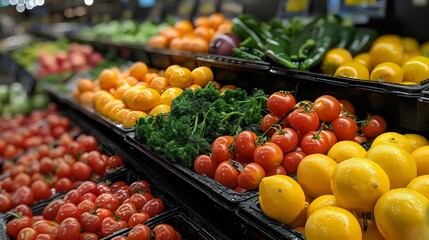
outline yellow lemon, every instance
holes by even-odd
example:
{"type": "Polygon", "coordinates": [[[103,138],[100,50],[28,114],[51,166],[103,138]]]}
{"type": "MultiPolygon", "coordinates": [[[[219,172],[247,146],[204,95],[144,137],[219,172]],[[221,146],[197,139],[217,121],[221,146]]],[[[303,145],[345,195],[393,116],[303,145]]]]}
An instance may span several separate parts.
{"type": "Polygon", "coordinates": [[[329,151],[327,155],[333,159],[338,163],[353,157],[363,157],[366,155],[366,151],[364,147],[361,145],[353,141],[347,140],[343,140],[345,141],[340,141],[334,144],[329,151]]]}
{"type": "Polygon", "coordinates": [[[372,81],[382,82],[395,83],[399,83],[403,81],[403,71],[401,67],[397,64],[392,62],[382,62],[374,67],[372,71],[371,70],[370,79],[372,81]]]}
{"type": "Polygon", "coordinates": [[[297,173],[298,183],[300,184],[306,195],[316,198],[322,195],[332,194],[331,185],[331,176],[333,171],[337,164],[333,159],[326,155],[322,154],[310,154],[303,158],[298,166],[297,173]]]}
{"type": "Polygon", "coordinates": [[[389,178],[383,169],[376,163],[368,159],[362,157],[358,158],[356,157],[344,161],[338,164],[332,175],[332,180],[331,184],[333,193],[335,197],[337,204],[342,207],[351,211],[360,212],[372,212],[377,200],[386,192],[390,189],[389,178]]]}
{"type": "Polygon", "coordinates": [[[426,215],[429,204],[429,200],[421,194],[413,190],[404,188],[397,189],[394,189],[387,192],[377,201],[374,211],[374,216],[377,227],[384,239],[395,240],[429,239],[428,230],[428,225],[426,221],[426,215]]]}
{"type": "Polygon", "coordinates": [[[403,81],[419,83],[429,78],[429,58],[424,56],[415,56],[410,58],[406,61],[404,63],[402,66],[403,74],[403,81]]]}
{"type": "Polygon", "coordinates": [[[412,147],[407,137],[406,137],[402,134],[394,132],[385,132],[376,137],[372,143],[370,147],[375,146],[381,143],[391,143],[399,146],[403,148],[408,152],[410,152],[412,151],[412,147]]]}
{"type": "Polygon", "coordinates": [[[406,188],[414,190],[425,196],[425,197],[429,199],[429,175],[422,175],[415,178],[408,184],[406,188]]]}
{"type": "Polygon", "coordinates": [[[429,146],[423,146],[418,148],[411,153],[411,155],[416,163],[417,167],[417,176],[419,176],[429,174],[429,146]]]}
{"type": "Polygon", "coordinates": [[[429,145],[429,142],[427,138],[419,134],[412,133],[408,133],[403,135],[408,139],[410,143],[412,148],[411,152],[420,147],[424,146],[429,145]]]}
{"type": "Polygon", "coordinates": [[[385,171],[389,178],[390,184],[391,189],[397,188],[406,187],[411,180],[417,176],[417,167],[416,163],[410,153],[398,146],[394,144],[388,143],[383,144],[378,144],[375,146],[371,146],[367,153],[366,157],[370,159],[381,166],[381,168],[385,171]]]}
{"type": "Polygon", "coordinates": [[[375,220],[369,219],[364,220],[363,218],[358,218],[358,220],[361,226],[362,232],[362,240],[384,240],[384,238],[380,233],[374,221],[375,220]]]}
{"type": "Polygon", "coordinates": [[[369,80],[369,72],[367,68],[362,64],[356,61],[352,61],[350,62],[346,62],[341,64],[336,70],[334,74],[334,76],[339,77],[351,78],[363,80],[369,80]]]}
{"type": "Polygon", "coordinates": [[[306,223],[305,228],[305,234],[307,240],[330,240],[334,239],[349,240],[362,240],[362,235],[361,228],[358,221],[354,215],[350,212],[345,209],[338,207],[331,206],[327,206],[320,209],[311,214],[306,223]]]}
{"type": "Polygon", "coordinates": [[[329,50],[326,54],[321,64],[321,72],[329,75],[333,75],[338,67],[343,63],[350,62],[353,60],[352,54],[346,49],[340,48],[336,48],[329,50]]]}
{"type": "Polygon", "coordinates": [[[365,66],[367,70],[371,71],[370,60],[370,56],[368,52],[364,52],[357,55],[353,58],[353,61],[357,62],[365,66]]]}
{"type": "Polygon", "coordinates": [[[328,206],[339,206],[336,201],[335,197],[332,195],[322,195],[313,200],[310,204],[307,211],[307,218],[313,213],[317,210],[328,206]]]}
{"type": "Polygon", "coordinates": [[[273,175],[268,177],[263,178],[259,186],[259,201],[262,212],[269,217],[287,224],[295,220],[304,209],[306,205],[304,192],[301,187],[295,180],[288,176],[284,175],[273,175]]]}
{"type": "Polygon", "coordinates": [[[394,63],[398,65],[402,64],[403,58],[404,49],[402,45],[392,42],[381,42],[374,44],[371,47],[369,51],[370,57],[370,64],[372,68],[373,68],[378,65],[385,62],[390,62],[394,63]]]}

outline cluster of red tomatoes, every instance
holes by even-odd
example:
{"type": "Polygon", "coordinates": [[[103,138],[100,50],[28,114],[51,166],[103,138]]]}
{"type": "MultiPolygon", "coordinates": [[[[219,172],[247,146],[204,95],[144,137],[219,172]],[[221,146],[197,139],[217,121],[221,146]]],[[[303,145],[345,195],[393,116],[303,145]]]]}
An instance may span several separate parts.
{"type": "Polygon", "coordinates": [[[329,150],[337,141],[350,140],[362,143],[377,136],[386,131],[386,122],[381,116],[373,115],[362,121],[357,120],[354,107],[348,100],[339,100],[329,95],[320,96],[314,102],[308,101],[302,101],[297,103],[295,98],[290,92],[274,92],[268,99],[267,106],[270,112],[261,120],[260,127],[263,133],[260,137],[254,132],[247,130],[242,131],[236,136],[220,136],[213,142],[210,155],[205,154],[197,157],[194,162],[194,170],[200,174],[204,174],[225,186],[240,192],[248,190],[257,189],[262,178],[270,175],[279,174],[294,175],[302,158],[309,154],[318,153],[327,154],[329,150]]]}
{"type": "Polygon", "coordinates": [[[124,181],[116,181],[110,185],[103,183],[96,183],[92,181],[84,181],[76,188],[71,190],[61,199],[54,200],[45,207],[41,215],[34,215],[28,205],[22,204],[14,208],[12,213],[16,217],[6,223],[6,231],[9,236],[16,239],[56,239],[60,240],[65,239],[83,239],[94,240],[108,236],[119,230],[138,225],[163,212],[165,208],[163,200],[152,195],[150,184],[142,179],[129,184],[124,181]]]}
{"type": "MultiPolygon", "coordinates": [[[[0,161],[4,159],[11,159],[31,148],[44,144],[50,144],[59,139],[64,133],[68,133],[72,131],[70,127],[70,120],[52,109],[47,116],[48,110],[45,110],[45,112],[39,111],[26,118],[39,119],[38,121],[28,121],[29,125],[24,125],[17,129],[12,128],[2,131],[0,137],[0,161]],[[45,117],[45,121],[38,118],[45,117]]],[[[21,116],[23,117],[16,120],[19,121],[27,117],[21,116]]]]}
{"type": "Polygon", "coordinates": [[[181,234],[172,226],[168,224],[164,223],[157,224],[151,231],[150,227],[144,224],[138,224],[131,229],[126,236],[116,236],[111,239],[113,240],[148,240],[152,239],[163,240],[181,240],[182,238],[181,234]]]}
{"type": "Polygon", "coordinates": [[[41,145],[36,149],[21,156],[15,161],[4,161],[2,168],[2,174],[3,178],[0,181],[0,212],[5,212],[20,204],[33,204],[41,200],[48,199],[54,194],[59,192],[71,190],[82,181],[99,178],[106,175],[111,169],[115,169],[123,165],[123,161],[121,157],[116,155],[110,156],[105,154],[99,149],[97,139],[93,136],[85,134],[80,135],[74,139],[69,134],[63,134],[58,146],[54,147],[45,144],[41,145]]]}

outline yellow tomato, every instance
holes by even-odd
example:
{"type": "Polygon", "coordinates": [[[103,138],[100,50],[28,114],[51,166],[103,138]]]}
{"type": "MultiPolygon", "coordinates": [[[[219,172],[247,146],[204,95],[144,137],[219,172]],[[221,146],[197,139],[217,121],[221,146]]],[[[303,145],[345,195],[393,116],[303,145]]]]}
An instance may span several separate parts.
{"type": "Polygon", "coordinates": [[[135,110],[146,111],[150,110],[151,109],[155,106],[159,104],[160,100],[160,94],[155,89],[151,88],[145,88],[136,95],[133,99],[133,105],[135,110]]]}
{"type": "Polygon", "coordinates": [[[369,72],[367,68],[363,65],[361,63],[354,61],[350,61],[352,62],[347,62],[340,65],[337,69],[334,74],[334,76],[350,78],[365,80],[369,80],[369,72]]]}
{"type": "Polygon", "coordinates": [[[170,87],[163,92],[160,97],[160,103],[162,104],[171,105],[173,99],[180,95],[183,91],[183,89],[176,87],[170,87]]]}
{"type": "Polygon", "coordinates": [[[353,60],[353,58],[350,52],[346,49],[339,48],[335,48],[328,51],[321,64],[321,72],[329,75],[333,75],[334,74],[336,69],[343,63],[349,62],[353,60]]]}
{"type": "Polygon", "coordinates": [[[392,62],[398,65],[401,65],[402,63],[404,51],[403,46],[390,42],[379,42],[378,44],[374,44],[371,48],[369,52],[370,54],[370,66],[373,68],[379,64],[381,63],[388,62],[392,62]]]}
{"type": "Polygon", "coordinates": [[[429,58],[424,56],[416,56],[411,58],[403,64],[402,68],[404,75],[404,81],[409,82],[413,82],[418,83],[429,78],[429,58]]]}
{"type": "Polygon", "coordinates": [[[401,67],[395,63],[391,62],[383,62],[385,63],[378,64],[372,71],[370,75],[370,80],[373,81],[383,82],[396,83],[401,83],[403,80],[403,71],[401,67]]]}

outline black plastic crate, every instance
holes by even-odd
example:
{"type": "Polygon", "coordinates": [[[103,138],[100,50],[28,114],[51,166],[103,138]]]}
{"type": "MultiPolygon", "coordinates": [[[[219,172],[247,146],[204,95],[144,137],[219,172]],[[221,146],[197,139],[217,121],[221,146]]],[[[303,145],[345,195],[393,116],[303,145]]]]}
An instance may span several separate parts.
{"type": "Polygon", "coordinates": [[[237,212],[237,216],[241,219],[243,223],[243,227],[242,231],[250,238],[255,235],[258,235],[262,233],[266,236],[266,239],[280,239],[297,240],[301,240],[305,239],[305,236],[299,232],[278,221],[268,218],[270,217],[265,216],[259,206],[259,201],[257,196],[253,198],[248,200],[241,203],[239,208],[237,212]]]}
{"type": "MultiPolygon", "coordinates": [[[[214,239],[212,240],[219,239],[225,240],[232,239],[227,236],[220,230],[211,224],[205,219],[198,215],[192,214],[188,212],[182,208],[177,208],[159,215],[160,216],[149,220],[144,224],[153,229],[157,225],[163,223],[171,225],[174,229],[180,233],[183,239],[191,239],[195,240],[214,239]]],[[[117,236],[126,236],[132,228],[128,228],[120,231],[113,235],[102,239],[110,239],[117,236]]]]}

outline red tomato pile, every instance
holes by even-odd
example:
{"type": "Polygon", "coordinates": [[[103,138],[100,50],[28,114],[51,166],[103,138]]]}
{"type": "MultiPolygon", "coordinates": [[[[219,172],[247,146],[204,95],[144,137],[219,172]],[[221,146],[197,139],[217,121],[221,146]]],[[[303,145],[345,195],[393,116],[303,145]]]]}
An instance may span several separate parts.
{"type": "Polygon", "coordinates": [[[111,235],[114,232],[128,227],[132,227],[145,222],[150,218],[163,212],[165,207],[163,200],[152,195],[149,183],[143,180],[141,180],[128,184],[123,181],[116,181],[109,186],[105,183],[97,183],[90,181],[85,181],[76,188],[67,192],[63,199],[56,199],[49,203],[43,210],[42,214],[34,217],[32,211],[25,205],[19,205],[13,209],[15,218],[7,222],[6,229],[7,234],[11,237],[19,239],[49,239],[97,239],[111,235]]]}
{"type": "Polygon", "coordinates": [[[29,152],[19,157],[15,162],[9,161],[4,161],[2,176],[4,176],[0,182],[0,212],[5,212],[20,204],[34,204],[41,200],[48,199],[55,193],[72,189],[82,181],[99,178],[105,175],[109,171],[123,165],[123,161],[121,157],[116,155],[110,156],[103,153],[98,147],[98,142],[95,137],[85,134],[81,134],[75,139],[71,138],[67,133],[62,135],[59,145],[55,147],[50,147],[47,145],[41,145],[34,151],[29,152]]]}
{"type": "Polygon", "coordinates": [[[236,136],[220,136],[213,142],[210,155],[205,154],[197,157],[194,162],[194,170],[200,174],[204,174],[225,186],[240,192],[248,190],[257,189],[263,177],[278,174],[292,175],[296,173],[299,164],[302,158],[309,154],[318,153],[327,154],[329,150],[337,141],[350,140],[362,143],[377,136],[386,131],[386,122],[381,116],[373,115],[362,121],[357,120],[354,107],[348,100],[339,100],[329,95],[320,96],[314,102],[308,101],[302,101],[297,103],[295,98],[291,93],[283,92],[275,92],[268,98],[267,105],[270,112],[261,120],[260,127],[263,133],[260,137],[254,132],[247,130],[242,131],[236,136]]]}
{"type": "Polygon", "coordinates": [[[21,115],[13,118],[8,121],[4,119],[0,122],[7,121],[7,127],[0,131],[0,161],[7,159],[11,159],[31,148],[44,144],[49,144],[60,138],[64,133],[68,133],[73,130],[70,128],[70,120],[63,116],[59,115],[54,105],[53,106],[43,111],[36,110],[32,112],[32,114],[27,117],[21,115]],[[46,123],[42,120],[45,119],[46,123]]]}
{"type": "Polygon", "coordinates": [[[168,224],[164,223],[157,224],[151,231],[150,227],[144,224],[138,224],[131,229],[126,236],[117,236],[112,238],[112,240],[144,240],[157,239],[162,240],[160,239],[171,240],[181,240],[182,238],[181,234],[172,226],[168,224]]]}

